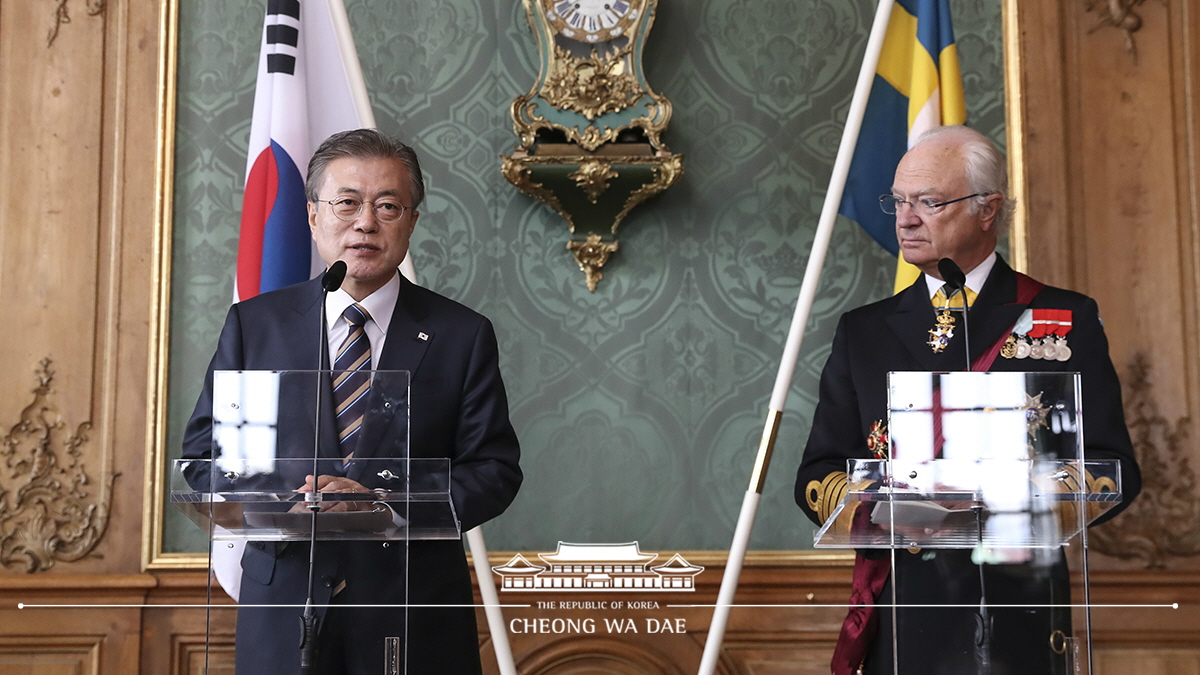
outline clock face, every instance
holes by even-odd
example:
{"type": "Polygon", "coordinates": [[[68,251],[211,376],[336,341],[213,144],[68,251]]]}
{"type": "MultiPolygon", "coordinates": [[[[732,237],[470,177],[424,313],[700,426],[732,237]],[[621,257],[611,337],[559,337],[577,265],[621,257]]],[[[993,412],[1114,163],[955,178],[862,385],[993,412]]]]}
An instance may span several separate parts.
{"type": "Polygon", "coordinates": [[[575,40],[589,42],[604,42],[625,35],[636,23],[640,15],[641,2],[626,0],[543,0],[547,17],[555,29],[563,36],[575,40]]]}

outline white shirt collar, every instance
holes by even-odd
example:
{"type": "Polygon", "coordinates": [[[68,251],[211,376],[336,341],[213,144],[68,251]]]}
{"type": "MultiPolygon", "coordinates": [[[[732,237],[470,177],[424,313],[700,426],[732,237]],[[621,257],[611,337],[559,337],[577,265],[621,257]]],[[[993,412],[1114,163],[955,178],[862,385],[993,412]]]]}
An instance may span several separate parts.
{"type": "MultiPolygon", "coordinates": [[[[400,285],[398,270],[384,285],[358,303],[365,308],[381,333],[386,334],[398,297],[400,285]]],[[[326,313],[328,325],[332,327],[349,305],[356,302],[345,290],[340,288],[336,291],[329,293],[326,302],[326,313]]]]}
{"type": "MultiPolygon", "coordinates": [[[[979,293],[993,268],[997,259],[997,253],[993,250],[991,254],[977,266],[966,274],[966,286],[975,293],[979,293]]],[[[924,274],[930,299],[934,297],[941,288],[945,282],[928,274],[924,274]]]]}

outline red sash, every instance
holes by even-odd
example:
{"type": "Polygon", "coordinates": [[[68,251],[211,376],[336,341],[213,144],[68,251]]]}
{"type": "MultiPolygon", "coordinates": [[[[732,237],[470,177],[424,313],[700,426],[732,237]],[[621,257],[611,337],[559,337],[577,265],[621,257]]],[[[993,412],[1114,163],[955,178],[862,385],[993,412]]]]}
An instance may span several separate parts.
{"type": "MultiPolygon", "coordinates": [[[[842,625],[831,663],[831,674],[836,675],[853,675],[859,673],[869,647],[875,637],[878,621],[875,601],[882,589],[890,572],[890,556],[869,560],[856,552],[851,594],[848,613],[842,625]]],[[[971,370],[977,372],[989,370],[1015,326],[1015,322],[1007,331],[1003,332],[995,343],[972,363],[971,370]]],[[[1046,285],[1017,271],[1017,304],[1028,305],[1046,285]]],[[[861,504],[854,518],[854,527],[867,527],[870,511],[861,504]]]]}

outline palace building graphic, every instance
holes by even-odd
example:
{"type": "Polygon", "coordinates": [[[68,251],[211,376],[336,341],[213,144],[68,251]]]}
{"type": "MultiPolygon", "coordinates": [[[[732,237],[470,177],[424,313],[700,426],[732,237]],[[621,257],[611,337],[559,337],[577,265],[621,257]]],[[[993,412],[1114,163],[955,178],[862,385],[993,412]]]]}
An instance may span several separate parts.
{"type": "Polygon", "coordinates": [[[674,591],[695,591],[694,580],[705,568],[689,564],[680,554],[675,554],[664,564],[651,567],[651,563],[660,556],[656,553],[642,553],[637,542],[614,544],[575,544],[560,541],[555,553],[540,553],[536,555],[545,565],[534,564],[518,553],[505,564],[491,568],[501,579],[501,590],[543,591],[564,590],[597,591],[637,591],[641,590],[674,591]]]}

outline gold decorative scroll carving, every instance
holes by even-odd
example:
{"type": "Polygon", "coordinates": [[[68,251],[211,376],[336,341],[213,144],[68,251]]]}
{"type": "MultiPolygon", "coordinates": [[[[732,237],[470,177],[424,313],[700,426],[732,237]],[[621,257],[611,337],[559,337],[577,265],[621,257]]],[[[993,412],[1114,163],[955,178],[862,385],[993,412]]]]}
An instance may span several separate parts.
{"type": "Polygon", "coordinates": [[[580,162],[577,170],[569,175],[584,192],[590,203],[596,204],[600,195],[608,188],[608,180],[619,176],[612,170],[610,163],[596,159],[585,159],[580,162]]]}
{"type": "Polygon", "coordinates": [[[82,447],[87,444],[92,422],[84,421],[71,431],[52,400],[54,372],[49,358],[43,358],[37,370],[33,401],[21,412],[19,421],[0,439],[0,564],[29,573],[48,570],[58,561],[67,562],[76,561],[91,553],[105,532],[115,474],[96,486],[81,463],[82,447]]]}
{"type": "Polygon", "coordinates": [[[1191,420],[1184,418],[1172,422],[1162,417],[1153,398],[1149,376],[1150,368],[1145,354],[1137,354],[1130,367],[1131,376],[1126,383],[1125,415],[1132,438],[1143,481],[1141,494],[1126,511],[1110,522],[1093,529],[1089,534],[1090,549],[1118,558],[1140,560],[1146,568],[1163,568],[1168,557],[1191,557],[1200,554],[1200,500],[1197,496],[1197,481],[1184,442],[1188,435],[1191,420]]]}
{"type": "Polygon", "coordinates": [[[674,184],[683,175],[683,154],[673,154],[655,158],[654,174],[655,178],[652,182],[645,185],[633,192],[627,199],[623,209],[614,220],[612,231],[615,234],[619,225],[624,219],[636,206],[650,198],[659,194],[674,184]]]}
{"type": "MultiPolygon", "coordinates": [[[[1097,13],[1097,22],[1088,32],[1094,32],[1104,27],[1109,26],[1122,30],[1125,34],[1126,50],[1131,54],[1136,64],[1137,58],[1136,45],[1134,41],[1133,34],[1142,28],[1143,22],[1141,17],[1134,9],[1143,4],[1146,0],[1085,0],[1086,11],[1097,13]]],[[[1166,0],[1162,0],[1165,6],[1166,0]]]]}
{"type": "Polygon", "coordinates": [[[591,123],[601,114],[623,110],[635,104],[643,94],[642,88],[633,74],[626,71],[626,58],[632,50],[633,45],[599,58],[594,48],[590,58],[577,58],[561,47],[555,46],[556,58],[551,61],[552,69],[541,92],[544,99],[556,108],[579,112],[591,123]]]}
{"type": "Polygon", "coordinates": [[[573,254],[580,269],[585,275],[585,281],[589,291],[594,292],[599,281],[603,278],[602,269],[611,254],[619,249],[619,241],[604,242],[597,233],[589,233],[586,241],[571,240],[567,242],[566,247],[573,254]]]}
{"type": "Polygon", "coordinates": [[[564,209],[556,196],[541,184],[532,180],[531,172],[527,164],[522,161],[525,157],[517,157],[501,156],[502,162],[502,175],[512,184],[526,194],[550,206],[567,221],[570,233],[575,231],[575,226],[571,214],[564,209]]]}
{"type": "Polygon", "coordinates": [[[672,112],[671,103],[662,97],[654,97],[654,102],[646,102],[647,114],[633,119],[624,127],[614,128],[606,126],[602,129],[591,123],[582,129],[555,124],[534,112],[538,106],[537,102],[531,102],[527,96],[515,98],[510,111],[514,119],[514,129],[520,140],[521,147],[528,150],[533,148],[537,140],[537,131],[541,129],[561,130],[568,142],[577,144],[589,152],[593,152],[603,144],[616,141],[621,132],[628,128],[639,128],[645,133],[647,141],[657,150],[664,148],[660,137],[672,112]]]}

